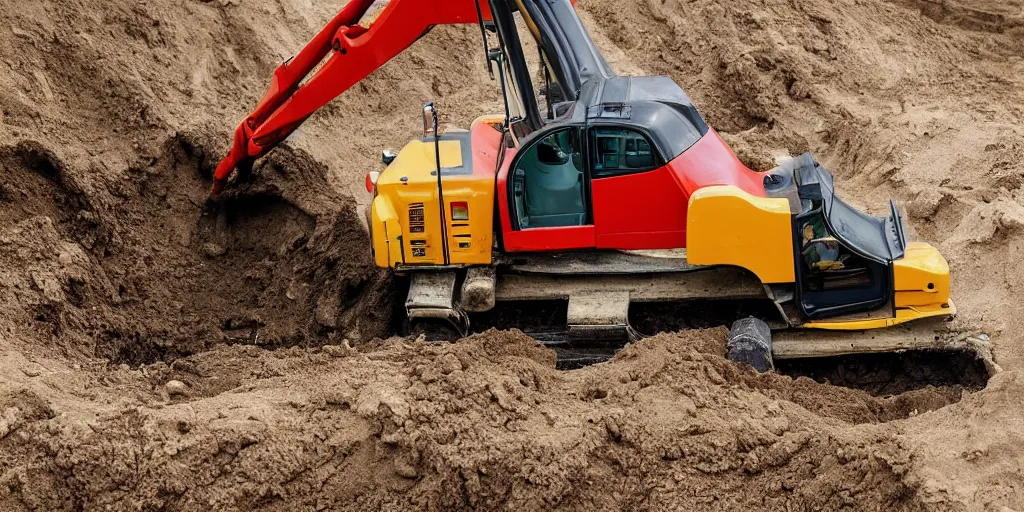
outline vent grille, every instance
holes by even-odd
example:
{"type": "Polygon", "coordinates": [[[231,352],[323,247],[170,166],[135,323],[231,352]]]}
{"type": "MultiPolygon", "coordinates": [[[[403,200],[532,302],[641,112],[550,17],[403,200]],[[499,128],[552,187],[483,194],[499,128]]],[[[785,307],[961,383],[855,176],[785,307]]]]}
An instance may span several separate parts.
{"type": "Polygon", "coordinates": [[[424,207],[423,203],[411,203],[409,206],[409,229],[410,233],[419,233],[421,234],[425,232],[424,215],[424,207]]]}

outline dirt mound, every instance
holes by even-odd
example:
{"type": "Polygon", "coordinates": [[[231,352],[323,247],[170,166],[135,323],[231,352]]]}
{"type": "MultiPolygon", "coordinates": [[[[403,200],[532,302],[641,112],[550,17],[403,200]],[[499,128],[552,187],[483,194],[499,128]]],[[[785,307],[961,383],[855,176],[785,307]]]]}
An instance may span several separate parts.
{"type": "Polygon", "coordinates": [[[667,507],[684,502],[710,511],[755,506],[832,509],[870,504],[901,509],[918,508],[918,497],[904,481],[909,461],[903,443],[891,433],[870,425],[852,426],[839,418],[873,422],[888,401],[859,392],[812,384],[825,392],[797,406],[810,384],[734,366],[723,358],[724,329],[650,338],[620,353],[614,362],[573,372],[557,372],[551,354],[520,333],[491,331],[452,345],[409,344],[397,339],[378,351],[363,353],[331,345],[319,351],[260,351],[252,347],[227,347],[137,371],[108,369],[103,379],[139,386],[148,374],[156,390],[144,394],[164,407],[106,406],[97,418],[82,417],[66,398],[43,404],[25,394],[8,400],[19,422],[17,433],[0,442],[9,464],[5,469],[9,500],[48,509],[130,502],[144,508],[406,508],[429,509],[556,508],[578,510],[667,507]],[[163,382],[171,373],[192,376],[187,395],[160,398],[163,382]],[[826,402],[862,403],[860,409],[836,410],[826,402]],[[63,428],[53,430],[46,420],[64,413],[63,428]],[[767,494],[743,492],[763,488],[767,494]]]}
{"type": "Polygon", "coordinates": [[[484,71],[476,27],[438,27],[404,54],[310,119],[296,136],[257,167],[254,178],[214,204],[206,201],[211,168],[228,144],[229,130],[259,98],[274,67],[300,47],[335,12],[337,5],[290,2],[271,7],[255,2],[0,2],[9,16],[0,31],[0,208],[0,478],[2,510],[195,509],[703,509],[993,509],[1024,506],[1020,488],[1022,324],[1018,309],[1024,278],[1016,263],[1023,244],[1024,28],[1020,2],[751,0],[723,3],[581,0],[578,8],[613,67],[623,72],[672,75],[751,167],[771,168],[777,156],[811,150],[836,174],[839,194],[876,213],[891,195],[906,204],[908,224],[949,258],[960,316],[949,329],[991,335],[1001,372],[979,393],[980,382],[955,381],[941,387],[894,387],[922,371],[868,363],[852,373],[803,372],[821,381],[878,378],[873,393],[736,367],[722,358],[722,329],[656,336],[630,347],[608,363],[569,372],[556,372],[551,353],[517,332],[489,331],[452,345],[428,345],[398,338],[360,343],[387,334],[393,303],[388,277],[372,267],[361,222],[362,175],[376,168],[379,151],[416,137],[422,102],[436,99],[446,122],[464,127],[479,113],[501,111],[501,96],[484,71]]]}
{"type": "Polygon", "coordinates": [[[203,350],[219,342],[244,343],[272,347],[321,344],[334,335],[357,341],[382,335],[389,329],[390,313],[387,278],[374,268],[365,249],[368,241],[351,198],[332,193],[326,183],[326,169],[303,153],[287,149],[275,153],[255,171],[260,184],[240,187],[215,204],[207,201],[209,164],[205,150],[189,137],[180,135],[168,139],[160,156],[137,159],[124,181],[86,188],[79,183],[85,177],[38,143],[23,143],[0,151],[6,171],[3,178],[3,216],[13,226],[4,243],[22,250],[6,267],[14,284],[4,289],[23,292],[5,298],[30,313],[35,329],[54,333],[52,342],[90,356],[134,364],[166,360],[203,350]]]}

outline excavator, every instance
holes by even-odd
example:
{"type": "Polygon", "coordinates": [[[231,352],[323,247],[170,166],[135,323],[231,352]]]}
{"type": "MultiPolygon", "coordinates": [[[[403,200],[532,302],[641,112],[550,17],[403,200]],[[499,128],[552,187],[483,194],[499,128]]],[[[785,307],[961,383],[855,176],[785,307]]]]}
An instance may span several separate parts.
{"type": "Polygon", "coordinates": [[[631,323],[631,311],[645,304],[719,304],[729,301],[755,301],[757,314],[735,319],[730,335],[729,356],[763,370],[772,368],[772,359],[939,348],[939,337],[892,326],[954,316],[948,263],[933,245],[908,240],[898,208],[890,201],[887,215],[873,216],[857,210],[836,195],[832,174],[809,154],[787,160],[765,173],[748,169],[706,121],[684,91],[668,77],[616,75],[597,48],[570,0],[390,0],[370,23],[365,20],[374,0],[352,0],[294,57],[277,68],[265,97],[235,131],[233,147],[216,169],[211,196],[219,195],[235,170],[244,178],[257,160],[296,130],[310,115],[414,43],[436,25],[478,24],[489,74],[500,82],[505,112],[478,117],[468,129],[440,129],[437,109],[429,102],[423,108],[423,133],[397,152],[383,151],[381,169],[367,172],[366,187],[373,198],[366,213],[375,264],[408,278],[407,323],[460,337],[472,331],[474,320],[505,304],[534,304],[552,324],[529,331],[540,342],[567,349],[592,343],[616,347],[643,337],[631,323]],[[857,334],[876,329],[889,332],[887,336],[857,334]]]}

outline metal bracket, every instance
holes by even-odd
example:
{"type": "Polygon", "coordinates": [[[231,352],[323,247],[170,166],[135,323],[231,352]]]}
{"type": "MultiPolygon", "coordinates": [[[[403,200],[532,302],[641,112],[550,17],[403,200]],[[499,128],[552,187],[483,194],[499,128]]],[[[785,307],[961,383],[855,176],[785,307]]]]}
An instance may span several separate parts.
{"type": "Polygon", "coordinates": [[[458,274],[453,270],[446,271],[424,271],[416,272],[411,275],[410,286],[405,305],[407,316],[410,320],[423,319],[443,320],[449,323],[462,336],[468,335],[470,328],[469,318],[465,311],[458,305],[455,296],[457,278],[458,274]]]}
{"type": "Polygon", "coordinates": [[[629,325],[628,316],[630,297],[629,291],[597,291],[574,294],[569,297],[567,314],[568,334],[570,340],[591,341],[591,340],[636,342],[641,336],[629,325]]]}

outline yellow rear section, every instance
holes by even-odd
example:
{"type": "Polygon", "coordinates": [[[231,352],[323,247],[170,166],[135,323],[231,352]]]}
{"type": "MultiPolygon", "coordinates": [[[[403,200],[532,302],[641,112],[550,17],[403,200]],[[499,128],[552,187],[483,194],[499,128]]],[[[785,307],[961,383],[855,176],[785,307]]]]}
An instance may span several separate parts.
{"type": "Polygon", "coordinates": [[[949,267],[946,261],[936,248],[924,242],[912,242],[907,244],[904,257],[893,262],[895,287],[896,308],[928,306],[940,306],[949,301],[950,285],[949,267]]]}
{"type": "MultiPolygon", "coordinates": [[[[378,179],[370,216],[375,262],[379,267],[394,267],[398,265],[444,265],[443,237],[437,185],[435,147],[433,141],[414,140],[405,146],[378,179]]],[[[456,265],[490,264],[491,255],[494,176],[472,174],[469,135],[466,131],[443,135],[439,145],[449,254],[449,263],[456,265]]]]}
{"type": "Polygon", "coordinates": [[[794,283],[793,237],[789,201],[783,198],[763,198],[752,195],[734,186],[712,186],[699,189],[690,197],[687,216],[687,261],[699,265],[733,265],[750,270],[764,283],[794,283]]]}
{"type": "Polygon", "coordinates": [[[861,320],[833,321],[825,320],[806,323],[803,327],[836,330],[863,330],[887,327],[930,317],[939,317],[955,315],[956,307],[949,297],[950,289],[949,267],[946,261],[936,248],[924,242],[912,242],[907,244],[904,257],[893,262],[896,316],[888,318],[872,318],[861,320]]]}
{"type": "Polygon", "coordinates": [[[804,323],[801,327],[811,329],[836,330],[843,331],[857,331],[884,328],[933,317],[946,317],[956,314],[956,308],[952,301],[948,300],[941,305],[921,306],[898,308],[895,317],[877,318],[872,318],[864,320],[822,321],[815,321],[804,323]]]}

